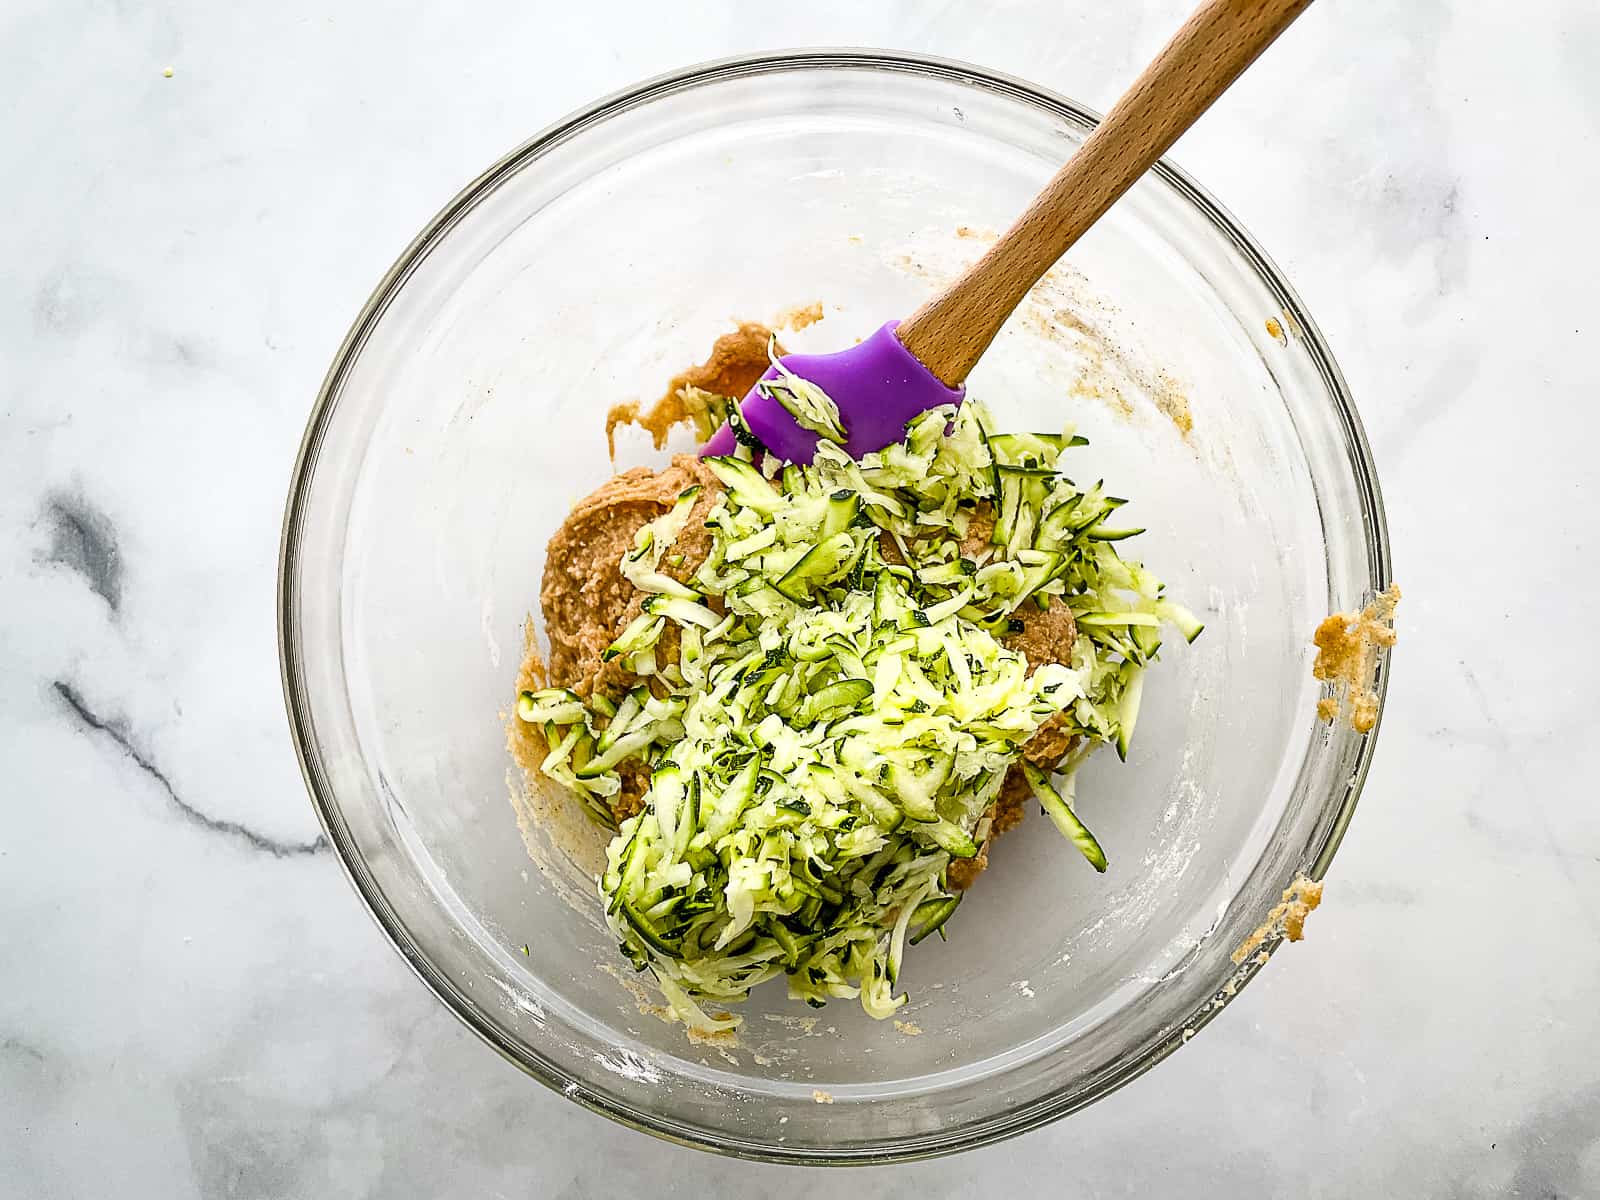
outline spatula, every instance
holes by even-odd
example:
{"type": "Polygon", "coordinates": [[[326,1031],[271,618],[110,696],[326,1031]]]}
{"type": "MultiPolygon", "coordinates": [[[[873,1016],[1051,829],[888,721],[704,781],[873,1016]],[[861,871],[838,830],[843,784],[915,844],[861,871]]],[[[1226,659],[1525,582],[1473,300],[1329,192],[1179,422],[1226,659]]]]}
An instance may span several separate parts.
{"type": "MultiPolygon", "coordinates": [[[[1014,224],[968,270],[904,321],[887,323],[858,345],[833,354],[786,356],[780,360],[789,372],[816,385],[838,405],[845,449],[855,458],[901,439],[907,421],[926,409],[962,401],[965,379],[1027,292],[1307,6],[1312,0],[1205,0],[1014,224]]],[[[739,407],[743,422],[770,452],[790,462],[811,462],[820,434],[797,423],[770,382],[781,380],[776,366],[757,383],[739,407]]],[[[702,448],[702,454],[731,454],[737,439],[726,425],[702,448]]]]}

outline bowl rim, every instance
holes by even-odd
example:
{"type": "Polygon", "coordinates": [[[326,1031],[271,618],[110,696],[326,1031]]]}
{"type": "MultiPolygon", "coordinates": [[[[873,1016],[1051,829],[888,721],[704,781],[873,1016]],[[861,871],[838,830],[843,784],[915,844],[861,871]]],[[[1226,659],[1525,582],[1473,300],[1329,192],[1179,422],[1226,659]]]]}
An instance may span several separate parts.
{"type": "MultiPolygon", "coordinates": [[[[339,392],[367,336],[428,250],[506,176],[552,149],[613,117],[682,90],[756,75],[830,69],[865,70],[930,77],[1013,99],[1088,129],[1100,123],[1101,114],[1065,96],[1014,76],[956,59],[894,50],[822,47],[729,56],[655,76],[610,94],[561,118],[507,153],[460,190],[425,226],[382,277],[348,330],[323,378],[294,462],[281,531],[277,574],[276,619],[281,683],[294,748],[313,808],[343,870],[385,936],[418,978],[462,1023],[501,1056],[552,1090],[613,1121],[671,1142],[748,1160],[805,1165],[867,1165],[928,1159],[988,1145],[1033,1130],[1100,1100],[1145,1073],[1189,1040],[1242,991],[1284,939],[1274,936],[1232,977],[1236,987],[1219,992],[1166,1035],[1108,1070],[1077,1094],[1049,1093],[1019,1108],[974,1121],[948,1133],[925,1134],[859,1147],[798,1147],[716,1134],[593,1091],[589,1085],[542,1055],[508,1039],[482,1009],[433,964],[412,937],[362,860],[316,754],[294,625],[299,534],[306,514],[307,486],[339,392]]],[[[1360,505],[1372,591],[1382,590],[1393,578],[1385,511],[1372,454],[1347,384],[1317,324],[1281,271],[1225,207],[1165,156],[1150,169],[1211,223],[1251,266],[1294,322],[1336,411],[1360,505]]],[[[1322,880],[1350,823],[1375,752],[1387,692],[1389,666],[1381,657],[1375,686],[1380,722],[1357,744],[1355,763],[1326,832],[1304,872],[1312,879],[1322,880]]]]}

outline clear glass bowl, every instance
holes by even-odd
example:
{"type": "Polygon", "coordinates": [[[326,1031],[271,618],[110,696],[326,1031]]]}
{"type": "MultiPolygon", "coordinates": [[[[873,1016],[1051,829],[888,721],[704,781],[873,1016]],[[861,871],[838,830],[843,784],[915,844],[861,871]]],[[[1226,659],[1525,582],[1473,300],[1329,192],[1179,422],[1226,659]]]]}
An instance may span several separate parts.
{"type": "MultiPolygon", "coordinates": [[[[1124,496],[1147,535],[1130,544],[1209,624],[1194,646],[1172,645],[1151,680],[1130,762],[1100,754],[1079,781],[1080,807],[1112,859],[1102,878],[1037,815],[1003,840],[948,932],[908,954],[903,1024],[871,1022],[850,1002],[811,1012],[766,986],[750,1001],[737,1047],[698,1046],[654,1015],[599,919],[583,830],[554,795],[523,796],[502,728],[549,537],[570,504],[610,472],[602,415],[616,401],[651,398],[736,318],[770,319],[782,308],[821,300],[827,319],[786,339],[792,349],[837,348],[911,309],[1012,218],[1093,126],[1095,115],[1070,101],[973,67],[891,54],[820,52],[727,61],[648,83],[570,118],[521,147],[466,188],[408,249],[366,305],[329,372],[305,436],[286,516],[280,576],[281,653],[287,702],[309,789],[332,844],[382,927],[424,982],[475,1032],[531,1075],[586,1106],[665,1137],[753,1158],[818,1162],[889,1160],[947,1152],[1018,1133],[1087,1104],[1156,1063],[1208,1021],[1247,976],[1229,958],[1299,871],[1321,877],[1354,807],[1374,741],[1316,720],[1309,633],[1326,612],[1356,606],[1390,578],[1381,499],[1356,413],[1328,350],[1288,285],[1232,218],[1179,171],[1162,164],[1113,209],[1016,317],[969,383],[1010,428],[1057,428],[1070,417],[1093,442],[1078,461],[1124,496]]],[[[623,460],[660,459],[624,433],[623,460]]]]}

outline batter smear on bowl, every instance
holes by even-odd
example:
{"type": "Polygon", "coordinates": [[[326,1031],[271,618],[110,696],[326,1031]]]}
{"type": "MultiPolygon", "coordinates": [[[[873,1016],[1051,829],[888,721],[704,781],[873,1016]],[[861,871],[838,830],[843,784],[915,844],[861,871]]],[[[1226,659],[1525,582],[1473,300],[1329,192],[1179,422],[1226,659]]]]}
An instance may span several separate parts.
{"type": "MultiPolygon", "coordinates": [[[[605,426],[609,452],[614,462],[616,455],[615,434],[617,427],[632,423],[647,430],[657,451],[665,447],[670,428],[684,423],[692,426],[702,442],[724,424],[735,398],[746,394],[769,365],[769,351],[783,352],[776,345],[772,331],[760,324],[748,322],[717,338],[705,362],[673,378],[663,395],[648,409],[642,410],[637,400],[616,405],[608,412],[605,426]]],[[[806,308],[804,324],[794,317],[788,323],[797,330],[813,322],[806,308]]],[[[815,319],[820,320],[820,305],[813,305],[818,310],[815,319]]]]}
{"type": "MultiPolygon", "coordinates": [[[[1093,748],[1110,743],[1125,757],[1146,676],[1169,627],[1191,641],[1202,627],[1149,570],[1118,552],[1140,529],[1117,524],[1122,498],[1073,480],[1093,463],[1074,431],[1001,432],[980,402],[934,408],[908,422],[903,441],[852,460],[832,399],[781,368],[774,389],[822,437],[813,463],[782,466],[751,435],[727,396],[695,397],[708,427],[732,421],[737,451],[720,457],[677,456],[663,470],[632,469],[609,480],[574,508],[550,542],[540,601],[551,645],[547,669],[531,650],[517,704],[520,761],[570,790],[613,835],[597,887],[622,954],[657,981],[673,1014],[701,1034],[734,1028],[740,1019],[724,1009],[770,978],[784,978],[791,998],[815,1006],[855,998],[872,1017],[888,1018],[908,999],[899,987],[906,948],[945,928],[998,838],[1035,802],[1097,871],[1107,856],[1075,810],[1074,773],[1093,748]]],[[[681,378],[668,397],[700,388],[681,378]]]]}
{"type": "Polygon", "coordinates": [[[1314,678],[1329,685],[1332,693],[1319,700],[1318,717],[1330,723],[1347,710],[1352,729],[1359,733],[1370,733],[1377,723],[1379,699],[1372,681],[1380,652],[1396,644],[1395,613],[1401,595],[1398,585],[1391,584],[1358,613],[1336,613],[1322,620],[1312,638],[1318,650],[1313,667],[1314,678]]]}

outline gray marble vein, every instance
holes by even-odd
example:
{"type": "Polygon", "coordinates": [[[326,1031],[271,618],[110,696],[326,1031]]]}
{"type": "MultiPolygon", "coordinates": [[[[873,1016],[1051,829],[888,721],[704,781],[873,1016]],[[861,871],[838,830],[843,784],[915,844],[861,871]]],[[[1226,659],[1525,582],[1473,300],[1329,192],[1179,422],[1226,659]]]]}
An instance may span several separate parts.
{"type": "Polygon", "coordinates": [[[1376,765],[1304,945],[1288,949],[1198,1038],[1148,1076],[1064,1123],[951,1161],[832,1175],[727,1162],[630,1133],[540,1088],[477,1042],[419,985],[363,911],[316,828],[281,711],[273,616],[277,537],[290,465],[323,370],[373,284],[437,207],[487,164],[563,113],[642,77],[727,54],[795,45],[878,44],[973,60],[1104,107],[1188,8],[1187,0],[1086,3],[883,3],[447,6],[397,2],[10,0],[0,19],[0,638],[0,1195],[34,1198],[336,1197],[909,1196],[1058,1195],[1578,1197],[1600,1195],[1600,740],[1592,734],[1599,535],[1595,196],[1600,195],[1600,19],[1593,2],[1317,4],[1173,152],[1273,254],[1321,324],[1359,401],[1385,486],[1405,623],[1376,765]]]}
{"type": "Polygon", "coordinates": [[[209,815],[180,796],[169,778],[135,742],[128,722],[122,718],[101,716],[93,710],[75,685],[64,680],[56,680],[50,685],[63,704],[87,731],[103,735],[125,755],[130,762],[158,785],[175,812],[196,826],[277,858],[319,853],[329,848],[326,838],[320,834],[312,841],[293,843],[270,838],[237,821],[221,819],[209,815]]]}
{"type": "Polygon", "coordinates": [[[69,493],[55,493],[46,498],[40,519],[48,529],[50,538],[46,561],[78,573],[91,591],[102,598],[114,615],[122,603],[123,569],[115,527],[109,517],[82,496],[69,493]]]}

